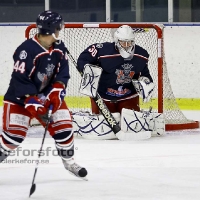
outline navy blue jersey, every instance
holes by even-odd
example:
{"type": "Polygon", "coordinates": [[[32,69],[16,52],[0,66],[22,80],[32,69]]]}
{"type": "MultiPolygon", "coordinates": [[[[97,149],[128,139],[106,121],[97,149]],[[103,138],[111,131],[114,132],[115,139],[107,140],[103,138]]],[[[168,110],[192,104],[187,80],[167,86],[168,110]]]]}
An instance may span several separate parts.
{"type": "Polygon", "coordinates": [[[153,82],[152,78],[149,72],[148,65],[148,61],[149,55],[147,51],[141,47],[135,44],[135,48],[134,55],[131,59],[126,59],[122,57],[116,47],[114,42],[110,43],[106,42],[107,43],[94,44],[90,46],[81,53],[79,57],[77,62],[79,70],[83,72],[85,64],[91,64],[95,65],[100,66],[103,70],[99,83],[98,93],[100,94],[102,98],[110,100],[116,100],[127,97],[136,93],[135,89],[132,83],[132,79],[137,79],[141,76],[147,77],[153,82]]]}
{"type": "Polygon", "coordinates": [[[25,41],[18,47],[14,53],[13,58],[14,62],[14,66],[10,82],[9,87],[4,97],[4,100],[16,103],[24,106],[25,95],[36,95],[42,93],[46,94],[50,91],[52,83],[59,81],[63,82],[66,86],[70,77],[69,73],[69,69],[68,62],[65,51],[65,46],[63,42],[59,44],[53,43],[52,47],[48,50],[41,46],[37,39],[36,35],[34,38],[25,41]]]}

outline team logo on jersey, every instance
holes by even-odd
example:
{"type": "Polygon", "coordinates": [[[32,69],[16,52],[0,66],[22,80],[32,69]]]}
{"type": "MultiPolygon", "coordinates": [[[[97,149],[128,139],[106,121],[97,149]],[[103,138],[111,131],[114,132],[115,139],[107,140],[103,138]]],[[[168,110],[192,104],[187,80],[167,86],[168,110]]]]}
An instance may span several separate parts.
{"type": "Polygon", "coordinates": [[[47,68],[45,68],[46,70],[47,76],[50,77],[53,73],[53,71],[55,67],[56,66],[52,64],[48,64],[47,68]]]}
{"type": "Polygon", "coordinates": [[[27,52],[24,50],[23,49],[20,53],[19,57],[22,61],[22,59],[26,59],[27,55],[27,52]]]}
{"type": "Polygon", "coordinates": [[[122,97],[123,96],[131,93],[131,90],[130,90],[126,88],[123,89],[123,86],[119,86],[117,90],[116,90],[112,88],[108,88],[106,94],[113,96],[122,97]]]}
{"type": "Polygon", "coordinates": [[[97,44],[96,45],[97,48],[102,48],[103,46],[103,44],[101,43],[99,43],[97,44]]]}
{"type": "Polygon", "coordinates": [[[46,87],[50,80],[53,74],[53,71],[55,67],[56,66],[52,64],[48,64],[48,66],[44,69],[46,69],[46,73],[37,72],[39,73],[37,75],[38,79],[42,82],[40,89],[40,91],[44,88],[46,87]]]}
{"type": "Polygon", "coordinates": [[[122,85],[126,83],[130,83],[135,73],[136,72],[130,70],[134,67],[134,66],[131,64],[125,64],[121,66],[125,69],[121,70],[122,69],[116,69],[115,75],[116,73],[117,77],[116,82],[118,84],[122,84],[122,85]]]}

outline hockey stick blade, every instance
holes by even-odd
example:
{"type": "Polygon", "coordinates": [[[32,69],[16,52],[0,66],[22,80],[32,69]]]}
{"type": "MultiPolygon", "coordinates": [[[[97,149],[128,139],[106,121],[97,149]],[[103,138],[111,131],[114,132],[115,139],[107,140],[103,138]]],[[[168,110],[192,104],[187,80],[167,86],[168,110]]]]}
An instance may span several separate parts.
{"type": "Polygon", "coordinates": [[[35,192],[36,188],[36,184],[34,183],[31,187],[29,195],[29,197],[35,192]]]}

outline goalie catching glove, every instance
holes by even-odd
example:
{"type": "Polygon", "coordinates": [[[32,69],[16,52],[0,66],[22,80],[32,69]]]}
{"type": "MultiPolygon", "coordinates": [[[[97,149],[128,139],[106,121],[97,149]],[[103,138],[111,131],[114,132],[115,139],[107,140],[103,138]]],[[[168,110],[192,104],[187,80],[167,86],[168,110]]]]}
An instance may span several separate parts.
{"type": "Polygon", "coordinates": [[[52,87],[53,87],[51,91],[49,93],[46,98],[45,107],[47,107],[47,108],[51,105],[53,106],[53,110],[52,113],[54,113],[59,109],[66,94],[65,88],[64,84],[60,83],[61,82],[57,82],[52,85],[52,87]]]}
{"type": "Polygon", "coordinates": [[[32,116],[36,118],[40,115],[45,115],[47,113],[47,109],[43,104],[43,103],[38,97],[34,96],[30,96],[26,98],[25,103],[25,107],[32,116]]]}
{"type": "Polygon", "coordinates": [[[142,97],[144,103],[148,102],[151,99],[155,85],[154,83],[150,81],[147,77],[143,77],[143,76],[141,77],[137,80],[132,80],[132,82],[135,88],[137,93],[142,97]]]}

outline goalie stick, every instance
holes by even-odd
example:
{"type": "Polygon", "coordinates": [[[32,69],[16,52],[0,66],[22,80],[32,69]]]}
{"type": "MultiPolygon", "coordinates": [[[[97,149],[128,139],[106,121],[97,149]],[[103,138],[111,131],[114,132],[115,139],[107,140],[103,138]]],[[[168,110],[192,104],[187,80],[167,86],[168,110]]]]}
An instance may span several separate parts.
{"type": "MultiPolygon", "coordinates": [[[[119,140],[136,140],[147,139],[151,137],[151,132],[149,131],[141,132],[137,134],[133,132],[123,132],[120,127],[119,125],[107,107],[103,101],[101,97],[97,91],[97,93],[96,97],[92,97],[94,101],[98,107],[101,113],[110,126],[111,129],[119,140]]],[[[75,60],[72,56],[68,49],[65,46],[67,54],[72,62],[73,64],[76,68],[82,77],[82,72],[79,71],[78,66],[75,60]]]]}
{"type": "Polygon", "coordinates": [[[36,188],[36,184],[34,183],[38,167],[39,161],[39,159],[41,155],[42,151],[45,138],[48,128],[50,122],[50,118],[52,113],[53,106],[51,104],[48,112],[48,117],[47,119],[44,133],[41,145],[38,156],[38,162],[37,160],[36,165],[33,178],[32,183],[30,190],[29,197],[29,199],[31,195],[35,192],[36,188]]]}

